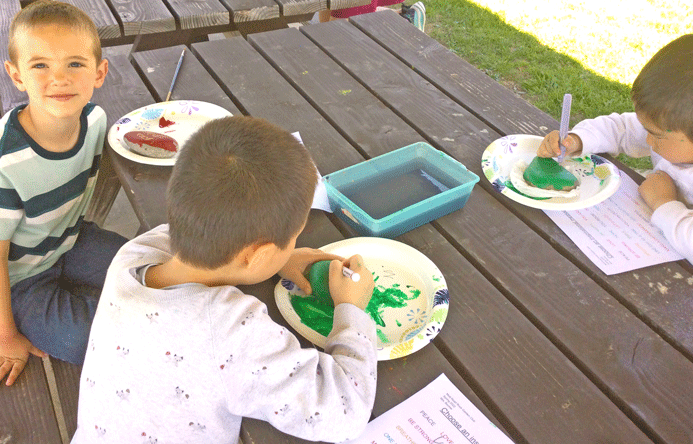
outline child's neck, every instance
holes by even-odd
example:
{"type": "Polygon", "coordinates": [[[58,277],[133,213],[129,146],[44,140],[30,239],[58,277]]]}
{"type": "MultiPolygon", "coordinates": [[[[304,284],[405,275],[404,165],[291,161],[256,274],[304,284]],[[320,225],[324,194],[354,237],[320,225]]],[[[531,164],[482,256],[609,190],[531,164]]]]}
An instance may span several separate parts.
{"type": "Polygon", "coordinates": [[[146,286],[150,288],[159,289],[176,285],[191,283],[198,283],[211,287],[223,285],[236,285],[235,275],[233,267],[227,266],[212,270],[208,270],[194,267],[181,261],[175,256],[162,264],[153,266],[148,269],[145,276],[146,286]]]}
{"type": "Polygon", "coordinates": [[[74,147],[79,137],[80,129],[80,115],[57,119],[35,110],[29,105],[18,114],[19,122],[28,135],[45,150],[53,152],[63,152],[68,151],[74,147]]]}

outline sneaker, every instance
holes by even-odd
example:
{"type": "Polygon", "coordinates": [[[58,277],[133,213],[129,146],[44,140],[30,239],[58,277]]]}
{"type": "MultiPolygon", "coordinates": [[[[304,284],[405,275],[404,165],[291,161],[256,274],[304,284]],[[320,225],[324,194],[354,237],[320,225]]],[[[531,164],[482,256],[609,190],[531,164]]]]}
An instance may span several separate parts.
{"type": "Polygon", "coordinates": [[[414,11],[414,17],[412,22],[420,31],[424,32],[426,17],[425,8],[424,4],[420,1],[418,1],[409,8],[414,11]]]}
{"type": "Polygon", "coordinates": [[[411,23],[413,24],[414,22],[414,15],[415,11],[411,7],[407,6],[403,3],[401,5],[401,10],[400,15],[406,19],[411,23]]]}

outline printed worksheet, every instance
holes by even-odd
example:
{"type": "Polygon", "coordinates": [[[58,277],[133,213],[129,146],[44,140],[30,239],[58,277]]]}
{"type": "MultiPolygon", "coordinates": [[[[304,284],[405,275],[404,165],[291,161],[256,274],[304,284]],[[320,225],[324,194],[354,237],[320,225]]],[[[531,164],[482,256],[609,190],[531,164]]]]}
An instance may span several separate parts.
{"type": "Polygon", "coordinates": [[[618,191],[607,200],[599,204],[585,209],[569,211],[544,211],[580,249],[585,255],[607,275],[611,275],[662,263],[684,259],[681,255],[675,251],[658,228],[650,223],[652,212],[639,195],[637,183],[625,174],[621,174],[622,183],[618,191]]]}
{"type": "MultiPolygon", "coordinates": [[[[319,209],[328,212],[332,212],[329,202],[328,196],[326,188],[324,184],[324,179],[318,170],[318,179],[311,208],[314,209],[319,209]]],[[[302,144],[303,142],[299,132],[298,131],[293,133],[292,132],[292,136],[302,144]]]]}
{"type": "Polygon", "coordinates": [[[346,442],[353,444],[506,444],[514,443],[492,423],[455,387],[445,375],[442,374],[427,386],[406,400],[369,423],[364,432],[358,439],[346,442]]]}

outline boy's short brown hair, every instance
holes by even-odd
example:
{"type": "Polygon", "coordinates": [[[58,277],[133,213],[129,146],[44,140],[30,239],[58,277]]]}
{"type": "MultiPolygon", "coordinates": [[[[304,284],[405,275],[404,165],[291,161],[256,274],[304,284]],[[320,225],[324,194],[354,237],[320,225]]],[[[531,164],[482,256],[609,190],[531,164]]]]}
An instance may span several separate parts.
{"type": "Polygon", "coordinates": [[[100,39],[97,28],[90,17],[80,9],[70,4],[52,0],[39,0],[30,4],[18,12],[13,19],[9,29],[8,48],[9,56],[12,63],[16,65],[18,61],[17,47],[16,42],[16,35],[21,29],[26,28],[30,29],[38,26],[53,25],[61,25],[85,31],[91,36],[94,48],[94,55],[98,64],[102,60],[102,56],[100,39]]]}
{"type": "Polygon", "coordinates": [[[182,149],[174,167],[167,190],[167,209],[172,252],[185,262],[199,268],[214,269],[230,262],[244,247],[255,244],[269,242],[283,249],[303,227],[311,205],[317,180],[316,169],[307,150],[289,133],[262,119],[249,117],[235,116],[215,120],[208,123],[192,136],[182,149]]]}
{"type": "Polygon", "coordinates": [[[633,83],[631,95],[636,112],[642,113],[662,130],[679,131],[685,133],[689,140],[693,142],[693,34],[688,34],[680,37],[671,42],[658,51],[643,68],[633,83]]]}

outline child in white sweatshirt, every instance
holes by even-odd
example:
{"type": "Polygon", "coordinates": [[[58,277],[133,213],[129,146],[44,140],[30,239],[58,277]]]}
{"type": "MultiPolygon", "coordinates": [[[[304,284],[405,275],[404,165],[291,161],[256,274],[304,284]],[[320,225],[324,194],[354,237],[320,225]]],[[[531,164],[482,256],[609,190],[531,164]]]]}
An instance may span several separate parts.
{"type": "MultiPolygon", "coordinates": [[[[613,114],[583,121],[576,125],[563,141],[567,155],[582,155],[594,153],[627,154],[634,157],[651,156],[655,169],[639,187],[639,192],[646,203],[654,212],[651,219],[652,223],[661,229],[668,240],[676,250],[693,263],[693,212],[690,208],[693,204],[693,34],[687,34],[680,37],[660,49],[644,67],[634,81],[631,94],[635,113],[613,114]]],[[[553,157],[560,154],[558,131],[553,131],[544,138],[537,152],[540,157],[553,157]]]]}

